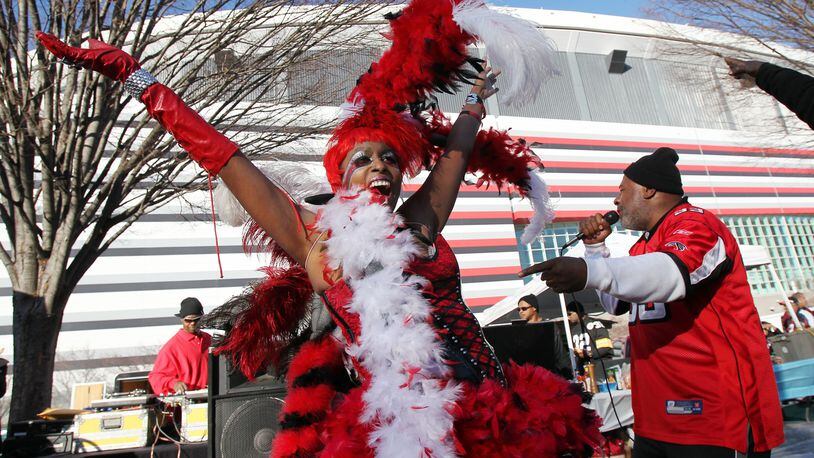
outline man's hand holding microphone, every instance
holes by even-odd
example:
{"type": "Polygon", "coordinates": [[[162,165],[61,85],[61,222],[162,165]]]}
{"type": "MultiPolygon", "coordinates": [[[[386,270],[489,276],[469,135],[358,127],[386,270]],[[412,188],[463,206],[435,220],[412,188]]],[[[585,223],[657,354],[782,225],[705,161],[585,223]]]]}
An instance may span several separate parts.
{"type": "MultiPolygon", "coordinates": [[[[547,283],[548,287],[558,293],[578,292],[585,288],[587,277],[587,266],[583,258],[565,257],[561,256],[529,267],[518,273],[519,278],[540,272],[540,278],[547,283]]],[[[587,245],[602,243],[612,233],[612,225],[618,221],[619,217],[618,213],[612,211],[604,215],[597,213],[581,221],[579,225],[580,233],[573,239],[567,243],[564,247],[572,245],[580,240],[587,245]]]]}

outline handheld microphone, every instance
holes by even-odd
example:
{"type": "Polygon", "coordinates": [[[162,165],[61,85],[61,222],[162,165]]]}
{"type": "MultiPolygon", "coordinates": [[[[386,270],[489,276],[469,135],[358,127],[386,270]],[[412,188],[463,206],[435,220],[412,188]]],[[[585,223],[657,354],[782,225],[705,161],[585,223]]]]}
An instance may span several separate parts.
{"type": "MultiPolygon", "coordinates": [[[[611,226],[616,223],[619,219],[619,214],[615,211],[609,211],[603,215],[603,219],[611,226]]],[[[560,252],[562,253],[567,248],[575,244],[584,238],[586,236],[580,231],[576,236],[569,240],[566,244],[561,247],[560,252]]]]}

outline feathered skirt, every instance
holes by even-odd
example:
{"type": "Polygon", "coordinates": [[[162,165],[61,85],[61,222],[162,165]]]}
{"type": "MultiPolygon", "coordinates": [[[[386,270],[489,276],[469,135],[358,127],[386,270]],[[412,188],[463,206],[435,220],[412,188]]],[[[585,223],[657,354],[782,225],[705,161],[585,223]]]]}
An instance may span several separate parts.
{"type": "MultiPolygon", "coordinates": [[[[477,385],[464,382],[457,402],[450,408],[454,418],[454,442],[457,455],[463,457],[528,457],[589,456],[601,439],[598,429],[600,421],[592,412],[584,407],[580,390],[565,380],[540,367],[511,363],[505,370],[508,386],[504,387],[497,381],[488,379],[477,385]]],[[[374,457],[374,450],[368,443],[374,425],[361,422],[365,384],[348,389],[341,344],[327,335],[303,346],[291,363],[288,374],[288,394],[281,417],[281,431],[274,440],[272,458],[312,457],[359,458],[374,457]]]]}

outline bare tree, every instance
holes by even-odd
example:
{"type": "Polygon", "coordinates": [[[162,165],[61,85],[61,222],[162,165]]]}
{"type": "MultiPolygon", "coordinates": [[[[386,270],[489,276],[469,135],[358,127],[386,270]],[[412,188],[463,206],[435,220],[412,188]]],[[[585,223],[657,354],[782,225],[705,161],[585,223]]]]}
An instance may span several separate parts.
{"type": "MultiPolygon", "coordinates": [[[[791,67],[804,71],[810,72],[814,69],[811,62],[800,61],[799,56],[789,55],[789,49],[811,50],[814,43],[814,25],[811,15],[814,10],[814,3],[807,0],[670,0],[672,1],[657,1],[653,13],[670,21],[732,33],[742,38],[740,44],[753,44],[759,46],[764,52],[791,67]],[[749,40],[753,43],[743,43],[749,40]]],[[[737,52],[738,43],[733,43],[727,47],[737,52]]]]}
{"type": "Polygon", "coordinates": [[[162,128],[148,119],[141,104],[126,96],[121,85],[91,73],[55,63],[52,56],[32,41],[36,30],[48,31],[77,46],[90,36],[127,50],[190,104],[202,110],[205,118],[238,141],[246,155],[268,154],[324,131],[331,121],[323,109],[309,102],[317,89],[341,95],[319,97],[336,101],[348,88],[346,84],[302,91],[290,90],[286,84],[293,70],[337,48],[356,42],[368,42],[372,27],[361,27],[385,2],[337,1],[305,5],[283,0],[153,0],[121,1],[102,0],[98,2],[60,1],[0,1],[0,45],[2,73],[0,88],[0,217],[9,238],[0,241],[0,258],[8,272],[13,289],[14,375],[10,421],[30,418],[50,403],[57,340],[67,299],[90,266],[139,217],[184,194],[207,188],[206,176],[193,167],[162,128]]]}
{"type": "MultiPolygon", "coordinates": [[[[652,7],[647,11],[650,16],[681,26],[664,25],[664,35],[669,37],[660,47],[660,51],[667,59],[675,59],[711,68],[716,85],[722,90],[726,102],[722,107],[735,124],[746,130],[780,142],[792,135],[799,146],[810,146],[814,141],[810,140],[810,128],[798,120],[795,115],[758,89],[728,76],[722,57],[729,56],[749,60],[768,61],[809,73],[814,72],[814,63],[808,53],[814,43],[814,24],[810,17],[814,4],[805,0],[652,0],[652,7]],[[687,25],[722,32],[713,34],[703,33],[682,25],[687,25]]],[[[700,85],[711,76],[707,70],[690,72],[681,78],[691,85],[700,85]]]]}

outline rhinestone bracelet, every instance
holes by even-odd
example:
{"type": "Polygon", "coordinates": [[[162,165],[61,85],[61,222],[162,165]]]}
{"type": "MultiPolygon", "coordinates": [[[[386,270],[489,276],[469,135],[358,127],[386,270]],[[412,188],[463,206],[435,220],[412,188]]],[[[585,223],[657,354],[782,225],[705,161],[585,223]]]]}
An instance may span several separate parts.
{"type": "Polygon", "coordinates": [[[141,96],[146,89],[153,84],[159,82],[156,78],[144,69],[138,69],[127,78],[124,84],[125,90],[134,98],[141,101],[141,96]]]}

